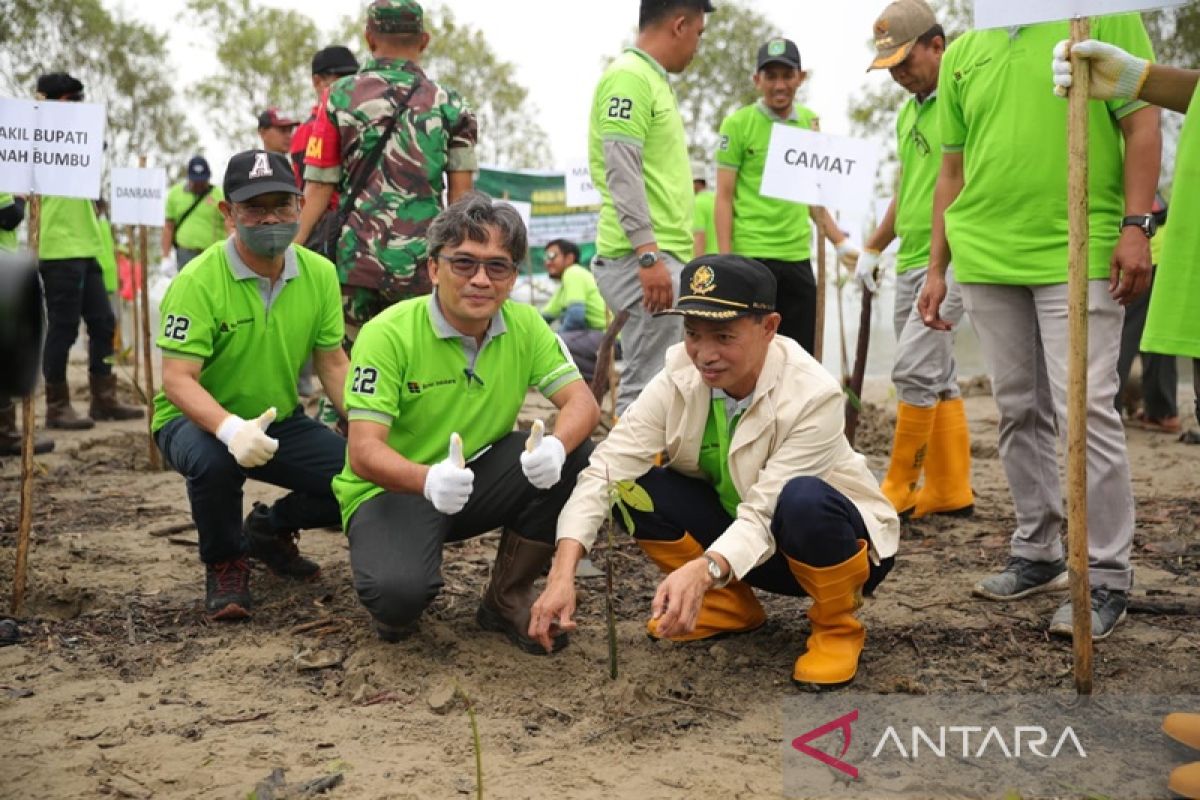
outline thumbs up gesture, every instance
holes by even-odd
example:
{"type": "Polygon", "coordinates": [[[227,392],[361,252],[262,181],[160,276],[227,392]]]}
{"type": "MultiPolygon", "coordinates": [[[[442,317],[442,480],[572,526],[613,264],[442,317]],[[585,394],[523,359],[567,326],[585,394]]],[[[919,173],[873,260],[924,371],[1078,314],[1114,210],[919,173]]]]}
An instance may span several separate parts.
{"type": "Polygon", "coordinates": [[[278,440],[266,435],[265,431],[276,418],[276,409],[272,406],[255,419],[248,421],[236,415],[231,415],[222,422],[217,431],[217,438],[224,443],[239,465],[245,468],[259,467],[269,462],[277,451],[279,445],[278,440]]]}
{"type": "Polygon", "coordinates": [[[544,422],[536,419],[526,444],[526,452],[521,454],[520,460],[524,474],[533,486],[539,489],[549,489],[559,482],[566,455],[565,448],[561,441],[552,435],[544,435],[544,422]]]}
{"type": "Polygon", "coordinates": [[[465,467],[462,438],[456,433],[452,433],[449,442],[448,457],[430,468],[427,474],[424,489],[424,495],[439,512],[449,515],[457,514],[467,504],[473,488],[474,473],[465,467]]]}

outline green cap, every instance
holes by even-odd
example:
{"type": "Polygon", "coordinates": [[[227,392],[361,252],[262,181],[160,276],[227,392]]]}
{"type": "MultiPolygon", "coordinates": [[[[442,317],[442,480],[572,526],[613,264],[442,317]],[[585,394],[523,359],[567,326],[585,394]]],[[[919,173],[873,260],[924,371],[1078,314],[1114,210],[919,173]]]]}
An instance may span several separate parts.
{"type": "Polygon", "coordinates": [[[368,9],[368,26],[370,30],[380,33],[423,33],[423,9],[416,0],[373,0],[368,9]]]}

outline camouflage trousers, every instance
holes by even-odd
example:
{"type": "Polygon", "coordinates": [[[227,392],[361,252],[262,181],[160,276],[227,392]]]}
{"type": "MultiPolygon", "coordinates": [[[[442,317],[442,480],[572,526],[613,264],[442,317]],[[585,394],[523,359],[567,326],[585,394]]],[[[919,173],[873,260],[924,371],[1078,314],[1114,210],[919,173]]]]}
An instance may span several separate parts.
{"type": "Polygon", "coordinates": [[[343,285],[341,289],[342,293],[342,304],[345,330],[343,346],[348,354],[359,332],[364,325],[394,303],[378,291],[366,288],[343,285]]]}

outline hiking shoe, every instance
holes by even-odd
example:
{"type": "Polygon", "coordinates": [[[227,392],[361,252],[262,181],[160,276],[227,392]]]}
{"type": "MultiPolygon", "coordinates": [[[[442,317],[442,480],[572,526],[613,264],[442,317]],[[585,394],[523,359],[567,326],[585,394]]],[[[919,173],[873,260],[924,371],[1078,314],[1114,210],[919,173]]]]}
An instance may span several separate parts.
{"type": "Polygon", "coordinates": [[[244,557],[232,560],[206,565],[206,607],[209,619],[219,621],[233,621],[249,618],[252,606],[252,600],[249,589],[250,566],[244,557]]]}
{"type": "MultiPolygon", "coordinates": [[[[1102,587],[1093,587],[1090,592],[1092,637],[1093,641],[1099,641],[1108,637],[1119,623],[1126,618],[1127,598],[1126,592],[1102,587]]],[[[1073,637],[1073,611],[1071,601],[1066,601],[1053,615],[1048,629],[1051,634],[1067,637],[1073,637]]]]}
{"type": "Polygon", "coordinates": [[[406,625],[398,626],[390,625],[376,620],[375,623],[376,632],[380,640],[387,643],[397,643],[410,637],[415,633],[418,627],[418,623],[414,621],[406,625]]]}
{"type": "Polygon", "coordinates": [[[983,579],[972,588],[974,595],[997,601],[1020,599],[1036,593],[1062,590],[1067,588],[1069,581],[1064,559],[1052,561],[1036,561],[1011,555],[1005,569],[998,574],[983,579]]]}
{"type": "Polygon", "coordinates": [[[269,506],[256,502],[244,523],[243,532],[246,539],[249,556],[262,563],[276,575],[303,581],[316,579],[321,572],[318,564],[299,555],[297,543],[300,534],[297,530],[277,531],[269,521],[269,506]]]}

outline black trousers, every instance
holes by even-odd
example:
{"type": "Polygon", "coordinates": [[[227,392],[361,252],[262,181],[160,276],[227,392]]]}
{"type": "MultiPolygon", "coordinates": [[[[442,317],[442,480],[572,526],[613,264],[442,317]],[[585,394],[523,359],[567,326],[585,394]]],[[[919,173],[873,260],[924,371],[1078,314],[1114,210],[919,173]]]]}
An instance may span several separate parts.
{"type": "Polygon", "coordinates": [[[423,495],[386,492],[361,503],[347,525],[354,584],[361,602],[377,621],[399,628],[416,620],[442,589],[442,550],[444,543],[464,540],[504,526],[523,538],[554,545],[558,517],[593,449],[590,439],[568,454],[558,483],[546,491],[537,489],[526,479],[519,461],[528,433],[516,431],[499,440],[467,466],[475,473],[472,493],[465,507],[456,515],[441,514],[423,495]]]}
{"type": "MultiPolygon", "coordinates": [[[[1176,356],[1141,352],[1143,404],[1144,414],[1148,420],[1160,420],[1178,415],[1177,396],[1178,374],[1176,356]]],[[[1153,284],[1153,277],[1150,288],[1126,307],[1119,352],[1118,365],[1119,389],[1115,399],[1118,411],[1122,410],[1122,394],[1129,376],[1134,358],[1139,355],[1140,342],[1145,327],[1153,284]]]]}
{"type": "Polygon", "coordinates": [[[817,288],[810,260],[794,261],[783,261],[774,259],[756,258],[768,268],[777,280],[776,310],[782,315],[779,333],[798,342],[806,352],[812,354],[815,344],[816,298],[817,288]]]}
{"type": "Polygon", "coordinates": [[[77,337],[81,319],[85,322],[89,341],[89,373],[103,377],[111,373],[110,359],[114,351],[113,345],[115,318],[105,290],[101,268],[96,259],[41,260],[39,267],[45,290],[48,324],[43,357],[43,376],[47,384],[65,383],[69,352],[77,337]]]}
{"type": "MultiPolygon", "coordinates": [[[[785,484],[778,499],[770,531],[776,542],[776,551],[768,560],[742,577],[748,585],[778,594],[800,596],[805,594],[788,567],[785,557],[818,568],[834,566],[848,560],[858,552],[858,540],[869,540],[869,534],[857,509],[849,499],[821,479],[813,477],[796,477],[785,484]]],[[[636,481],[652,498],[654,509],[651,513],[630,509],[635,538],[659,541],[677,541],[686,532],[706,549],[732,524],[733,519],[724,508],[714,487],[706,481],[688,477],[667,468],[654,468],[636,481]]],[[[870,593],[890,570],[893,560],[888,558],[880,566],[872,565],[865,593],[870,593]]],[[[615,519],[622,520],[621,514],[614,514],[615,519]]]]}

